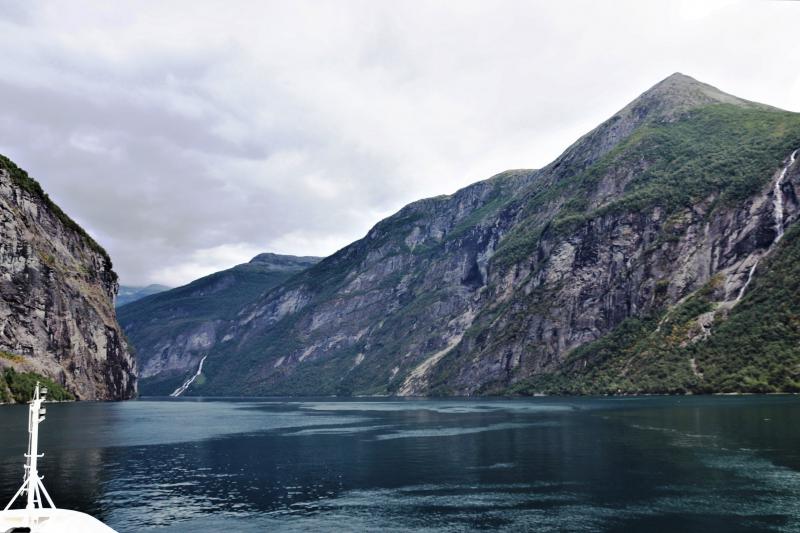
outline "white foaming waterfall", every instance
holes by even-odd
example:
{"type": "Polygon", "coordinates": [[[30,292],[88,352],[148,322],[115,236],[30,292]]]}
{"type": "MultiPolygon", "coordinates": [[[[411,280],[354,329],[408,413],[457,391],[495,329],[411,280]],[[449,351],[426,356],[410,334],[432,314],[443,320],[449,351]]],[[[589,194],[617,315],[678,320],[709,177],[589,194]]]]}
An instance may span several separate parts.
{"type": "Polygon", "coordinates": [[[798,150],[795,150],[790,156],[789,163],[783,167],[777,180],[775,185],[773,202],[774,206],[774,217],[775,221],[776,237],[774,242],[778,242],[782,237],[784,233],[784,229],[783,225],[784,221],[784,206],[782,188],[783,183],[789,169],[795,162],[798,150]]]}
{"type": "Polygon", "coordinates": [[[750,269],[748,275],[747,279],[745,283],[741,288],[737,296],[736,301],[739,301],[743,296],[746,290],[751,282],[759,261],[757,260],[750,269]]]}
{"type": "MultiPolygon", "coordinates": [[[[782,187],[784,181],[790,167],[795,163],[797,155],[800,149],[791,153],[789,161],[781,170],[774,186],[773,195],[773,213],[776,235],[770,247],[774,246],[782,237],[784,233],[784,207],[782,187]]],[[[740,300],[751,282],[759,262],[760,258],[755,261],[750,269],[745,283],[741,288],[737,296],[736,301],[740,300]]]]}
{"type": "Polygon", "coordinates": [[[199,364],[199,366],[195,374],[191,377],[170,395],[170,397],[177,397],[184,393],[202,372],[203,365],[208,355],[203,356],[199,364]]]}

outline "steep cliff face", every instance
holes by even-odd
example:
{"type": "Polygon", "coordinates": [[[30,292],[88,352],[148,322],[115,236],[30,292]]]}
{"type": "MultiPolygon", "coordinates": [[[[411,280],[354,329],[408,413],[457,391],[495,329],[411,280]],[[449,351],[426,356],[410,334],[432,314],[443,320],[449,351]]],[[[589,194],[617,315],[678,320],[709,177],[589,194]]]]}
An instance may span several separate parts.
{"type": "Polygon", "coordinates": [[[293,275],[317,263],[320,258],[310,257],[297,257],[265,253],[257,256],[247,263],[199,279],[187,285],[146,297],[122,306],[118,310],[119,320],[130,340],[136,348],[140,367],[140,393],[147,395],[169,394],[176,390],[187,377],[194,375],[203,358],[214,345],[220,341],[220,331],[233,319],[240,310],[268,290],[285,281],[293,275]]]}
{"type": "MultiPolygon", "coordinates": [[[[515,280],[522,274],[525,280],[508,291],[508,299],[497,298],[484,310],[470,335],[439,368],[440,385],[459,392],[498,391],[522,376],[535,376],[557,370],[565,376],[599,365],[592,343],[631,318],[652,320],[651,334],[666,322],[668,328],[648,349],[649,359],[628,359],[629,369],[621,367],[607,370],[618,377],[636,369],[644,379],[611,379],[606,383],[581,383],[586,392],[673,392],[706,389],[696,365],[702,364],[702,343],[717,321],[724,320],[750,287],[747,280],[761,272],[752,269],[767,255],[774,253],[778,233],[775,226],[774,184],[782,171],[776,166],[775,172],[765,171],[766,179],[761,189],[742,202],[724,202],[721,191],[710,192],[694,205],[666,210],[663,205],[644,205],[637,212],[595,210],[564,234],[548,228],[537,242],[537,260],[528,268],[516,268],[515,280]],[[655,377],[670,344],[691,346],[660,379],[655,377]],[[702,291],[703,308],[678,324],[669,324],[670,315],[683,313],[686,300],[698,297],[698,291],[702,291]]],[[[792,179],[778,192],[788,200],[782,211],[785,225],[796,221],[798,214],[792,179]]],[[[631,343],[622,342],[607,354],[614,359],[624,356],[631,343]]],[[[581,388],[561,387],[558,392],[579,392],[581,388]]],[[[502,279],[497,279],[497,289],[509,288],[502,279]]],[[[788,157],[777,164],[790,167],[788,157]]],[[[788,359],[784,371],[792,367],[788,359]]]]}
{"type": "MultiPolygon", "coordinates": [[[[644,213],[625,219],[620,227],[608,228],[617,234],[605,240],[621,253],[617,261],[607,255],[597,262],[618,275],[606,284],[616,303],[605,307],[608,313],[617,308],[620,316],[610,335],[589,337],[591,342],[581,342],[568,334],[562,337],[569,353],[545,372],[533,372],[513,388],[519,392],[579,393],[660,392],[800,392],[800,304],[796,297],[800,276],[796,261],[800,253],[800,228],[794,225],[800,215],[796,191],[800,181],[796,150],[784,158],[759,191],[743,201],[719,205],[718,193],[689,208],[678,211],[665,223],[653,223],[654,216],[644,213]],[[667,228],[666,239],[647,239],[649,228],[667,228]]],[[[582,310],[575,299],[561,298],[565,319],[575,332],[582,310]]],[[[598,237],[595,232],[579,234],[571,244],[579,250],[598,237]]],[[[593,271],[580,264],[575,272],[584,278],[593,271]]],[[[469,381],[466,371],[460,378],[469,381]]]]}
{"type": "Polygon", "coordinates": [[[113,302],[118,286],[109,258],[103,249],[49,199],[38,184],[9,160],[0,155],[0,319],[0,366],[39,373],[62,385],[78,399],[128,399],[136,394],[136,366],[116,319],[113,302]]]}
{"type": "MultiPolygon", "coordinates": [[[[797,164],[789,157],[800,144],[800,115],[742,100],[677,73],[658,84],[577,142],[544,169],[509,171],[450,195],[416,202],[375,226],[367,236],[263,295],[241,310],[208,347],[203,394],[477,394],[513,390],[525,393],[559,390],[564,392],[702,390],[717,387],[700,377],[713,366],[698,350],[737,308],[739,298],[752,270],[754,292],[761,272],[751,266],[781,252],[786,242],[776,243],[779,228],[788,228],[797,218],[797,164]],[[664,345],[698,352],[663,352],[664,345]],[[646,324],[631,334],[631,320],[646,324]],[[660,354],[676,362],[663,367],[660,354]],[[670,344],[658,341],[668,331],[670,344]],[[591,375],[585,369],[605,369],[591,375]]],[[[740,376],[738,390],[749,390],[746,376],[740,376]]]]}

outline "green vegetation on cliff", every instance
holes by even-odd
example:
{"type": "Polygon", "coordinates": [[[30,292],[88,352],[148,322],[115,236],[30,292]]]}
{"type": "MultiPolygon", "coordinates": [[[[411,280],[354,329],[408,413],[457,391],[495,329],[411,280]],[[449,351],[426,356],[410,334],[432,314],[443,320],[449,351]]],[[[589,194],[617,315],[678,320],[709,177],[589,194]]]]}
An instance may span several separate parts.
{"type": "Polygon", "coordinates": [[[725,321],[715,326],[710,338],[694,347],[699,371],[703,374],[701,389],[705,391],[732,392],[744,390],[754,392],[800,392],[800,291],[800,226],[795,225],[784,235],[775,252],[761,263],[747,292],[725,321]]]}
{"type": "MultiPolygon", "coordinates": [[[[775,162],[780,161],[796,148],[800,139],[800,114],[745,108],[729,104],[714,104],[695,110],[683,119],[673,122],[656,122],[644,126],[622,143],[600,163],[579,178],[584,187],[591,187],[613,168],[642,168],[627,185],[623,194],[586,215],[586,218],[612,212],[634,212],[660,205],[668,213],[691,206],[717,192],[721,193],[718,201],[725,205],[741,202],[754,194],[770,180],[775,169],[775,162]]],[[[563,211],[556,221],[562,221],[582,213],[575,211],[563,211]]]]}
{"type": "Polygon", "coordinates": [[[724,206],[743,201],[758,191],[772,178],[777,163],[800,145],[800,114],[773,109],[768,110],[743,107],[731,104],[712,104],[694,110],[675,121],[649,121],[585,171],[555,182],[527,197],[524,212],[528,215],[502,241],[492,261],[495,266],[502,267],[514,264],[533,254],[543,232],[548,226],[565,236],[593,219],[612,214],[643,212],[657,206],[667,215],[689,207],[717,193],[716,205],[724,206]],[[634,173],[622,191],[599,205],[590,205],[589,200],[604,181],[618,182],[626,178],[618,174],[622,169],[634,173]],[[567,199],[552,219],[540,217],[548,205],[560,203],[560,199],[567,199]]]}
{"type": "Polygon", "coordinates": [[[3,371],[2,378],[3,383],[0,383],[0,401],[7,403],[9,402],[24,403],[32,399],[35,387],[37,382],[43,387],[48,389],[47,399],[54,401],[70,401],[75,399],[74,396],[61,386],[50,379],[33,372],[18,372],[11,368],[7,368],[3,371]]]}

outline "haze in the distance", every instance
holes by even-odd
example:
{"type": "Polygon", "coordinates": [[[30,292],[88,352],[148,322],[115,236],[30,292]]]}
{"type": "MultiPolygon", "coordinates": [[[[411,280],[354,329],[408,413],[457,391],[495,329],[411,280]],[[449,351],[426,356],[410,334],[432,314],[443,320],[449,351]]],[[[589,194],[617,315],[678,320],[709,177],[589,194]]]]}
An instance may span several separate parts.
{"type": "Polygon", "coordinates": [[[415,199],[449,192],[508,168],[534,168],[548,163],[570,143],[665,76],[678,70],[741,97],[800,112],[800,40],[795,39],[799,2],[295,2],[192,2],[74,2],[0,3],[0,102],[0,150],[38,178],[50,195],[108,249],[124,284],[179,284],[244,261],[262,251],[324,256],[362,236],[373,223],[415,199]]]}

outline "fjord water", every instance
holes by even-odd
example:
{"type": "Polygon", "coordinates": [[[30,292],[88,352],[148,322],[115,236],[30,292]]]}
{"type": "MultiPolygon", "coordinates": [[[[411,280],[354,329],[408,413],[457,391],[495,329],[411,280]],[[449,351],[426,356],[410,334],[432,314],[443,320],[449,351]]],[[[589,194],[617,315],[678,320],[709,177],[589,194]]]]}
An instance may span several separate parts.
{"type": "MultiPolygon", "coordinates": [[[[42,430],[44,481],[58,506],[89,512],[121,532],[158,531],[460,531],[469,530],[544,531],[799,531],[800,523],[800,398],[789,396],[752,397],[541,398],[514,400],[147,400],[119,403],[81,403],[50,405],[42,430]]],[[[0,497],[9,498],[21,482],[27,406],[7,406],[0,409],[0,497]]]]}

